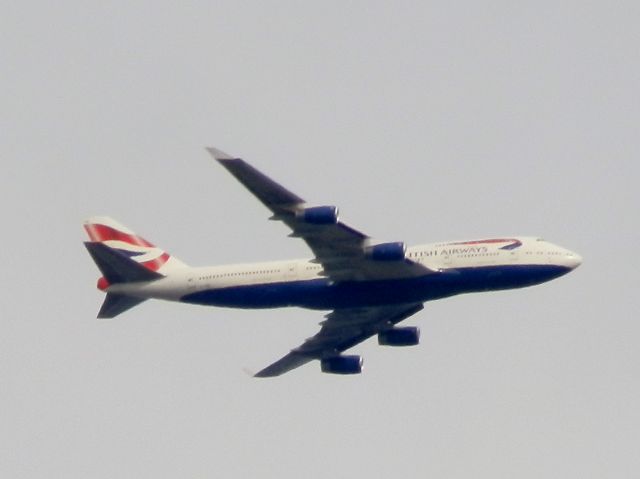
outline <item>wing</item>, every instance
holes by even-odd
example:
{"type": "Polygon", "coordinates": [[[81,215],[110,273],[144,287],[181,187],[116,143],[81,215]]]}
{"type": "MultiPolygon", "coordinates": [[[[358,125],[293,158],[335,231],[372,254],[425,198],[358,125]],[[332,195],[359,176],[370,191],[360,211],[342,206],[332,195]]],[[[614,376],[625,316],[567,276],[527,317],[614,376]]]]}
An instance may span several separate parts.
{"type": "Polygon", "coordinates": [[[367,248],[373,244],[370,237],[346,225],[337,218],[337,208],[328,206],[308,207],[305,201],[268,177],[243,160],[231,156],[214,148],[207,148],[212,156],[220,163],[273,213],[270,219],[282,221],[292,230],[291,237],[301,237],[314,253],[316,262],[323,265],[323,274],[334,281],[353,280],[364,280],[402,277],[419,276],[435,272],[420,264],[406,259],[399,261],[374,261],[367,253],[367,248]]]}
{"type": "Polygon", "coordinates": [[[271,377],[280,375],[305,364],[315,359],[323,359],[336,356],[348,349],[376,334],[389,328],[423,309],[423,305],[418,303],[388,306],[361,308],[338,309],[328,314],[319,332],[314,336],[308,339],[301,345],[279,360],[257,373],[255,377],[271,377]]]}

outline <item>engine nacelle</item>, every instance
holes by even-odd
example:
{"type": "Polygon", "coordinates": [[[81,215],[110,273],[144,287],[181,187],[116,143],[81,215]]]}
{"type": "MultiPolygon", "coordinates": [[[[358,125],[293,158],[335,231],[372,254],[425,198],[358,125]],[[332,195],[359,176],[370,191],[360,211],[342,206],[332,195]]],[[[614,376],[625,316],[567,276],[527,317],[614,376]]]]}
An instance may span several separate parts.
{"type": "Polygon", "coordinates": [[[384,243],[367,247],[365,253],[367,257],[375,261],[401,261],[405,259],[406,249],[404,242],[391,242],[387,243],[384,243]]]}
{"type": "Polygon", "coordinates": [[[302,210],[297,213],[297,218],[307,224],[322,225],[335,224],[338,220],[338,208],[334,206],[319,206],[317,207],[310,207],[302,210]]]}
{"type": "Polygon", "coordinates": [[[358,374],[362,372],[362,367],[363,361],[361,357],[357,355],[342,355],[338,356],[327,358],[321,360],[321,369],[323,373],[340,374],[358,374]]]}
{"type": "Polygon", "coordinates": [[[396,327],[383,331],[378,334],[378,342],[380,345],[393,346],[411,346],[419,344],[420,331],[418,327],[396,327]]]}

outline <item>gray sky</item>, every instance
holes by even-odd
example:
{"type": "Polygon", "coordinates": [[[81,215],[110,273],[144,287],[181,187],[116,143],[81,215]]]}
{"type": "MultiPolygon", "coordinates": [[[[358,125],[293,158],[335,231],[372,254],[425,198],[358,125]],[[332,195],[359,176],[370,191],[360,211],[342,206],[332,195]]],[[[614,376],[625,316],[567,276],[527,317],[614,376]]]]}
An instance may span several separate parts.
{"type": "Polygon", "coordinates": [[[448,478],[637,477],[640,403],[637,304],[638,164],[640,7],[637,2],[440,2],[163,2],[62,2],[10,2],[0,17],[0,151],[4,169],[0,182],[3,228],[0,340],[0,476],[13,478],[268,477],[444,477],[448,478]],[[190,264],[214,264],[308,256],[304,243],[286,238],[286,228],[265,220],[269,213],[205,153],[208,144],[244,157],[310,202],[340,205],[344,221],[378,238],[415,243],[510,234],[539,235],[582,254],[586,263],[573,274],[533,289],[462,297],[432,303],[406,324],[419,324],[424,334],[420,347],[389,350],[370,341],[352,350],[365,356],[365,373],[357,378],[322,375],[315,363],[272,381],[247,378],[242,368],[260,369],[316,332],[321,313],[296,309],[243,311],[149,302],[112,321],[94,320],[103,295],[94,288],[98,272],[82,246],[81,220],[92,214],[109,214],[190,264]]]}

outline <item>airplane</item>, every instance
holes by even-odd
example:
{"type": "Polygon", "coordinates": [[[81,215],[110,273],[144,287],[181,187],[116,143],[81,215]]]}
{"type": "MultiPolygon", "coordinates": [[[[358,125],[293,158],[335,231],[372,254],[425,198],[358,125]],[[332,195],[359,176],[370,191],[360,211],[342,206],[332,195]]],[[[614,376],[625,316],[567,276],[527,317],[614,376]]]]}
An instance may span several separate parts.
{"type": "Polygon", "coordinates": [[[579,266],[583,260],[578,254],[537,237],[509,236],[477,240],[451,241],[410,246],[400,241],[378,241],[342,222],[336,206],[309,205],[301,198],[271,179],[248,163],[214,148],[207,148],[210,154],[271,211],[270,220],[282,222],[291,229],[290,237],[301,238],[313,252],[314,258],[206,267],[190,267],[109,217],[92,217],[83,224],[91,241],[84,243],[101,273],[96,287],[107,294],[97,318],[112,318],[151,298],[201,305],[248,309],[294,307],[328,311],[318,333],[269,366],[256,373],[255,377],[276,377],[314,360],[319,360],[322,373],[357,374],[362,372],[363,360],[359,355],[344,354],[347,350],[375,335],[379,344],[389,346],[411,346],[419,343],[420,330],[414,326],[396,326],[401,322],[422,310],[425,302],[467,293],[514,289],[540,284],[562,276],[579,266]]]}

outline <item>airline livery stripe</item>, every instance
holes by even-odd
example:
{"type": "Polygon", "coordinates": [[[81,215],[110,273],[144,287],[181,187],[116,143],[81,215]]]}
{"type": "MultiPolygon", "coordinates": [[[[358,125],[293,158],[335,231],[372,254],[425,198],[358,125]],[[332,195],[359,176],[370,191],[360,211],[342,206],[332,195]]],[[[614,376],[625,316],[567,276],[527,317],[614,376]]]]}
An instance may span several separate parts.
{"type": "Polygon", "coordinates": [[[113,241],[114,240],[121,241],[135,246],[152,247],[155,246],[139,236],[127,234],[105,225],[99,224],[87,224],[85,228],[91,240],[95,242],[113,241]]]}
{"type": "Polygon", "coordinates": [[[472,246],[478,245],[489,244],[510,243],[499,248],[505,250],[510,250],[515,249],[522,246],[522,242],[517,239],[513,239],[499,238],[497,239],[491,239],[470,241],[450,243],[446,246],[457,246],[461,245],[472,246]]]}
{"type": "Polygon", "coordinates": [[[489,244],[502,243],[511,242],[520,243],[520,241],[516,239],[488,239],[486,240],[479,240],[460,242],[450,243],[447,245],[468,245],[485,244],[489,244]]]}
{"type": "Polygon", "coordinates": [[[147,261],[139,263],[153,271],[158,271],[158,269],[162,267],[170,258],[169,254],[165,252],[157,258],[147,261]]]}

